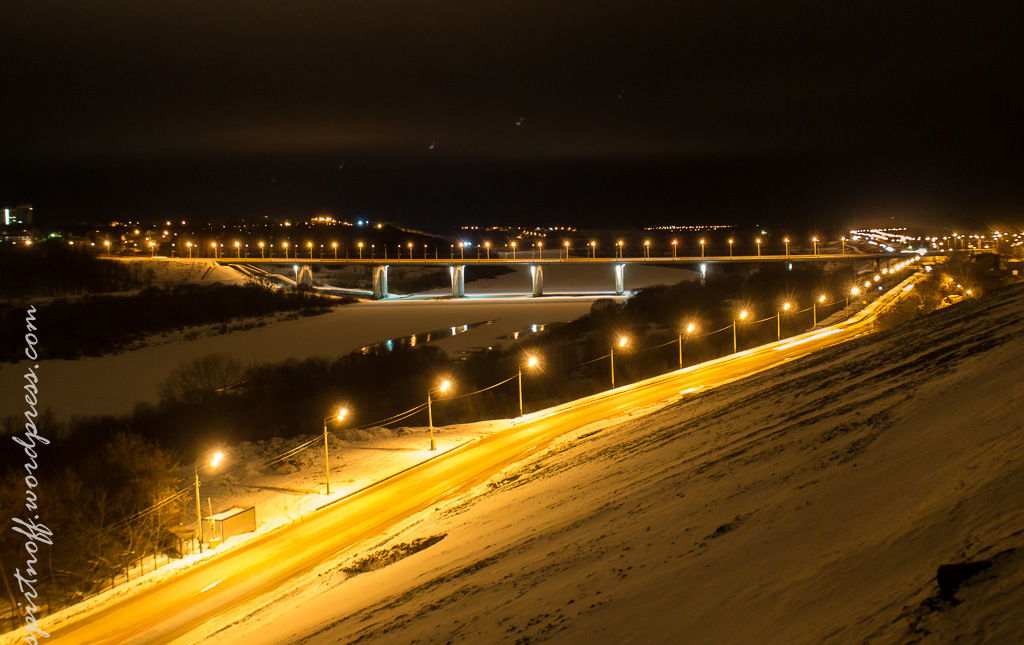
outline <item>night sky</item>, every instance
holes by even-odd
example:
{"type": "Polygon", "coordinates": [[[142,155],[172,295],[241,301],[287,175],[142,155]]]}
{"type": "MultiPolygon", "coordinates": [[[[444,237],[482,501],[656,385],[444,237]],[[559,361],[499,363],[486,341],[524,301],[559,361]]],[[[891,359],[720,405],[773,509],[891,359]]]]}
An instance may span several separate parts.
{"type": "Polygon", "coordinates": [[[726,223],[850,227],[881,223],[962,222],[992,225],[1024,221],[1024,13],[1019,2],[726,2],[466,1],[148,2],[115,0],[4,2],[0,43],[0,206],[31,202],[42,222],[94,219],[307,217],[323,213],[441,227],[465,224],[638,225],[726,223]]]}

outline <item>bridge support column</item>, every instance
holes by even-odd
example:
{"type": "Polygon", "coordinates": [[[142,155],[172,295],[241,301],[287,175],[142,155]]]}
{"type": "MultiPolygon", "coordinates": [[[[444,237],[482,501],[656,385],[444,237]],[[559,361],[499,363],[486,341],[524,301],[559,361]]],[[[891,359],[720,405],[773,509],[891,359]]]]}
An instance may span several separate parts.
{"type": "Polygon", "coordinates": [[[530,269],[532,280],[532,295],[535,297],[539,297],[543,295],[543,276],[542,267],[539,265],[532,265],[530,269]]]}
{"type": "Polygon", "coordinates": [[[297,289],[300,285],[313,286],[311,267],[308,265],[302,265],[299,269],[296,276],[296,287],[297,289]]]}
{"type": "Polygon", "coordinates": [[[624,272],[625,264],[617,264],[613,266],[615,281],[615,295],[624,295],[624,272]]]}
{"type": "Polygon", "coordinates": [[[452,283],[452,298],[460,298],[465,297],[464,265],[449,266],[452,283]]]}
{"type": "Polygon", "coordinates": [[[373,266],[373,278],[372,282],[373,292],[373,299],[378,300],[388,298],[388,286],[387,279],[388,265],[373,266]]]}

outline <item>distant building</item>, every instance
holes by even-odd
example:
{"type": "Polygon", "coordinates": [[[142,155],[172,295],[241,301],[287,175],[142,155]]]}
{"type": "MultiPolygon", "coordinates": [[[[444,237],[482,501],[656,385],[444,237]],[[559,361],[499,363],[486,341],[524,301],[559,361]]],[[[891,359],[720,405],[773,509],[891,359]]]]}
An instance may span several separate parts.
{"type": "Polygon", "coordinates": [[[13,209],[8,208],[4,208],[4,226],[27,226],[32,224],[33,218],[33,208],[31,204],[22,204],[13,209]]]}

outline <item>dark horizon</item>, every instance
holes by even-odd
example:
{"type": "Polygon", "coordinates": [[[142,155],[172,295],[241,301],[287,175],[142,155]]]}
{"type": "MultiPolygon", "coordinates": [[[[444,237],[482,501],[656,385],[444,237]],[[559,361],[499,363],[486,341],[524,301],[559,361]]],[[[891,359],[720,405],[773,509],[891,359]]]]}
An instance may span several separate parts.
{"type": "Polygon", "coordinates": [[[593,226],[731,223],[844,228],[875,225],[1004,226],[1024,222],[1024,129],[1021,125],[1021,8],[1015,3],[947,7],[921,2],[817,6],[788,2],[745,8],[658,2],[632,9],[608,2],[525,3],[467,9],[462,3],[442,2],[427,8],[387,2],[353,6],[315,0],[295,8],[258,8],[231,2],[190,7],[144,7],[117,0],[97,9],[66,2],[50,14],[30,4],[5,8],[9,34],[0,45],[0,72],[8,97],[0,108],[0,206],[33,203],[38,221],[53,226],[80,220],[273,217],[358,216],[428,228],[503,224],[593,226]]]}

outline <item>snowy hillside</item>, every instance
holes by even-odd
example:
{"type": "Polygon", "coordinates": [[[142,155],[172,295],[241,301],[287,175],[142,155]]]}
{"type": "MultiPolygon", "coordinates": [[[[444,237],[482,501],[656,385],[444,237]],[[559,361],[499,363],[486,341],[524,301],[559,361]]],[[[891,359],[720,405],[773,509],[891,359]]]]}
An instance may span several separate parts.
{"type": "Polygon", "coordinates": [[[871,335],[714,390],[686,394],[665,407],[586,428],[496,476],[486,484],[441,504],[276,594],[205,626],[203,637],[223,642],[269,643],[402,642],[710,643],[897,642],[1024,642],[1024,612],[1019,607],[1024,587],[1024,387],[1024,288],[1017,286],[948,308],[891,332],[871,335]],[[942,593],[936,581],[940,565],[979,562],[977,575],[959,582],[963,569],[944,569],[942,593]]]}

